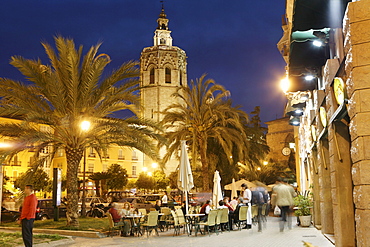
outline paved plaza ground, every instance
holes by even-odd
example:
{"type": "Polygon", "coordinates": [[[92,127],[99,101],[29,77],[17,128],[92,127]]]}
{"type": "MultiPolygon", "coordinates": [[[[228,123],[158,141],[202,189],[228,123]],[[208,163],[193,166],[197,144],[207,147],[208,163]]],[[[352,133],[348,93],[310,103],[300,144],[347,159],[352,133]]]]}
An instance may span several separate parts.
{"type": "MultiPolygon", "coordinates": [[[[145,235],[141,237],[117,237],[119,236],[97,239],[85,238],[79,237],[73,238],[75,242],[68,244],[63,243],[63,246],[84,247],[88,247],[97,246],[101,247],[124,246],[145,246],[154,247],[158,246],[162,247],[167,246],[183,247],[196,246],[210,246],[215,247],[220,246],[246,247],[244,246],[263,247],[296,247],[303,246],[303,241],[309,242],[315,246],[322,247],[333,247],[333,244],[322,235],[320,231],[313,227],[300,227],[295,225],[295,216],[293,219],[293,227],[291,230],[285,229],[283,233],[279,231],[279,218],[275,217],[268,217],[267,223],[264,227],[262,232],[258,232],[256,225],[250,230],[245,230],[228,232],[224,232],[217,235],[214,233],[209,237],[208,235],[188,236],[181,231],[181,235],[173,237],[173,229],[163,232],[159,232],[159,236],[151,235],[149,238],[145,235]]],[[[52,246],[50,245],[41,245],[44,246],[52,246]]]]}

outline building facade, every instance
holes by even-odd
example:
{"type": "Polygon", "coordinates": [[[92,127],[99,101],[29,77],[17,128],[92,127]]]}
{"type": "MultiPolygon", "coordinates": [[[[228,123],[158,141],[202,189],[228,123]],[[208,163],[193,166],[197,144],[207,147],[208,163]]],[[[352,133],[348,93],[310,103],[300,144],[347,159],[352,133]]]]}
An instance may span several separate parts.
{"type": "Polygon", "coordinates": [[[277,45],[287,63],[287,78],[290,83],[286,92],[288,100],[287,113],[290,117],[290,123],[295,126],[297,133],[295,140],[297,148],[297,160],[299,183],[302,190],[312,190],[314,203],[313,210],[313,222],[325,234],[332,238],[336,246],[370,246],[370,234],[368,234],[370,210],[370,157],[366,148],[370,143],[370,93],[370,4],[370,0],[350,1],[318,1],[288,0],[285,18],[283,25],[284,35],[277,45]]]}

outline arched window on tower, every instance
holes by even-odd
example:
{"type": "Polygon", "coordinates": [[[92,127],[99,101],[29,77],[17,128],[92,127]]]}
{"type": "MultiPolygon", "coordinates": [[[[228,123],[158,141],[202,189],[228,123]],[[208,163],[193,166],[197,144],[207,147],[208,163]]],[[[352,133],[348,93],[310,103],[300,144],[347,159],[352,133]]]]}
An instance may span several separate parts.
{"type": "Polygon", "coordinates": [[[150,71],[150,84],[154,84],[154,68],[151,68],[150,71]]]}
{"type": "Polygon", "coordinates": [[[171,83],[171,69],[170,68],[166,68],[165,71],[165,82],[167,83],[171,83]]]}
{"type": "Polygon", "coordinates": [[[180,71],[180,74],[179,83],[181,87],[183,85],[182,80],[183,79],[182,75],[182,71],[180,71]]]}

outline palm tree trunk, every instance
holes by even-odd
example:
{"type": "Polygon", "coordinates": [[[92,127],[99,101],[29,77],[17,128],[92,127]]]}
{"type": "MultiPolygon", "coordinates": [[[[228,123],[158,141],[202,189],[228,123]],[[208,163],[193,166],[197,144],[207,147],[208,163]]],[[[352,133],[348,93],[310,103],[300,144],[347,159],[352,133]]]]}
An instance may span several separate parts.
{"type": "Polygon", "coordinates": [[[99,197],[100,197],[100,180],[96,180],[94,181],[96,190],[96,196],[99,197]]]}
{"type": "Polygon", "coordinates": [[[78,227],[79,225],[78,216],[79,218],[78,211],[78,172],[79,164],[82,158],[83,154],[83,149],[73,148],[66,148],[67,168],[67,214],[66,212],[67,220],[67,226],[71,226],[78,227]]]}
{"type": "Polygon", "coordinates": [[[210,191],[209,180],[209,166],[206,151],[207,153],[207,145],[206,141],[201,138],[199,138],[199,145],[200,157],[202,165],[203,185],[203,189],[205,192],[209,192],[210,191]]]}

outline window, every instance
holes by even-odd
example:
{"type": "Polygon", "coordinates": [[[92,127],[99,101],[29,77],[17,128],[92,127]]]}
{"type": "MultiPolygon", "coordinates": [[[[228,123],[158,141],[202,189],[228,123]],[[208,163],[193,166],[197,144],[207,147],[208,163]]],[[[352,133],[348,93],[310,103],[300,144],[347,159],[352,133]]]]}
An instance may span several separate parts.
{"type": "Polygon", "coordinates": [[[96,157],[94,152],[94,148],[92,146],[91,148],[90,146],[89,151],[88,157],[96,157]]]}
{"type": "Polygon", "coordinates": [[[105,163],[102,164],[103,171],[107,171],[107,164],[105,163]]]}
{"type": "Polygon", "coordinates": [[[13,179],[16,179],[18,176],[18,172],[17,171],[13,171],[13,179]]]}
{"type": "Polygon", "coordinates": [[[135,176],[136,176],[136,166],[132,166],[132,175],[135,176]]]}
{"type": "Polygon", "coordinates": [[[179,83],[181,87],[183,85],[182,80],[182,72],[180,70],[180,76],[179,80],[180,78],[179,83]]]}
{"type": "Polygon", "coordinates": [[[134,150],[132,152],[132,160],[138,160],[137,152],[134,150]]]}
{"type": "Polygon", "coordinates": [[[165,83],[171,83],[171,69],[170,68],[166,68],[165,71],[165,83]]]}
{"type": "Polygon", "coordinates": [[[32,167],[33,166],[35,161],[35,157],[33,156],[31,156],[28,163],[28,167],[32,167]]]}
{"type": "Polygon", "coordinates": [[[59,148],[57,154],[58,157],[63,157],[63,149],[61,148],[59,148]]]}
{"type": "Polygon", "coordinates": [[[21,166],[21,161],[18,160],[18,156],[16,154],[13,159],[13,165],[16,166],[21,166]]]}
{"type": "Polygon", "coordinates": [[[154,84],[154,68],[151,68],[150,71],[150,84],[154,84]]]}
{"type": "Polygon", "coordinates": [[[88,171],[89,173],[93,173],[94,171],[94,163],[89,163],[88,166],[88,171]]]}
{"type": "Polygon", "coordinates": [[[154,111],[155,110],[151,109],[151,117],[153,120],[154,116],[154,111]]]}
{"type": "Polygon", "coordinates": [[[59,168],[62,169],[62,163],[57,163],[55,168],[59,168]]]}
{"type": "Polygon", "coordinates": [[[124,150],[120,149],[118,151],[118,159],[120,160],[124,160],[123,151],[124,150]]]}

